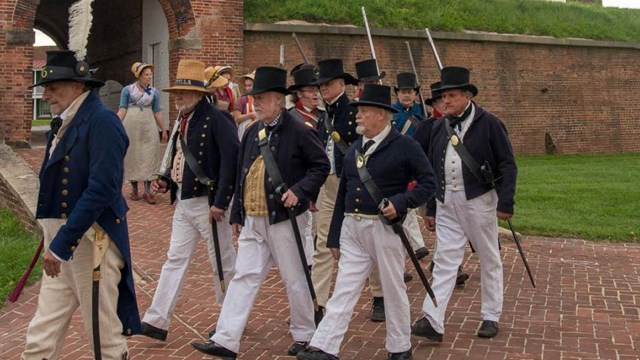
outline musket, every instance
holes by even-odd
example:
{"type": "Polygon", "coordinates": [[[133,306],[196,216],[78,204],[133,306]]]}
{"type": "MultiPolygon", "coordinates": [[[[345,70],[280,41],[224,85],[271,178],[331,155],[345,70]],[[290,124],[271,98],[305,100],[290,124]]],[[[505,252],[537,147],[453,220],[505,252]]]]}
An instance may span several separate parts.
{"type": "Polygon", "coordinates": [[[424,98],[421,91],[419,78],[418,75],[415,65],[410,45],[408,41],[405,42],[405,43],[407,47],[409,57],[414,75],[415,76],[418,87],[418,95],[419,99],[422,109],[423,115],[423,119],[425,120],[429,117],[428,112],[427,112],[425,103],[424,98]]]}
{"type": "Polygon", "coordinates": [[[44,242],[44,237],[41,237],[41,240],[35,253],[28,267],[23,274],[21,278],[16,285],[14,289],[7,299],[7,301],[12,303],[17,301],[22,291],[25,286],[28,279],[39,258],[43,248],[44,242]]]}
{"type": "MultiPolygon", "coordinates": [[[[415,269],[435,307],[438,307],[436,297],[431,287],[430,286],[425,274],[415,253],[412,248],[408,238],[400,222],[397,222],[393,224],[389,224],[394,232],[399,236],[404,247],[415,269]]],[[[378,215],[385,225],[389,223],[388,219],[380,213],[378,215]]],[[[384,198],[382,201],[384,207],[388,207],[389,203],[388,198],[384,198]]]]}
{"type": "MultiPolygon", "coordinates": [[[[364,5],[361,9],[362,14],[367,34],[369,44],[372,58],[376,61],[376,71],[379,76],[380,72],[378,65],[374,46],[372,40],[372,38],[371,33],[366,14],[365,8],[364,5]]],[[[380,78],[377,83],[382,84],[382,80],[380,78]]]]}
{"type": "Polygon", "coordinates": [[[279,61],[280,67],[284,69],[285,68],[284,51],[284,46],[282,43],[280,46],[280,54],[279,61]]]}
{"type": "MultiPolygon", "coordinates": [[[[222,293],[226,293],[226,286],[224,276],[224,272],[222,262],[222,258],[221,254],[220,243],[216,220],[212,219],[211,223],[212,233],[212,237],[214,248],[216,260],[216,268],[218,275],[219,280],[222,293]]],[[[216,189],[216,184],[214,180],[207,180],[208,197],[208,201],[209,207],[213,206],[214,204],[216,189]]]]}
{"type": "Polygon", "coordinates": [[[508,224],[512,234],[515,243],[517,247],[524,264],[531,282],[534,289],[535,287],[536,289],[536,284],[529,265],[526,258],[520,242],[517,237],[513,226],[512,223],[511,219],[508,219],[508,224]]]}
{"type": "MultiPolygon", "coordinates": [[[[523,249],[512,224],[511,219],[508,219],[508,224],[512,234],[513,239],[517,247],[518,251],[526,269],[531,282],[533,287],[536,288],[536,284],[529,265],[527,260],[523,249]]],[[[480,167],[482,175],[498,192],[499,186],[494,178],[490,167],[488,161],[485,161],[485,164],[480,167]]]]}
{"type": "Polygon", "coordinates": [[[432,51],[438,65],[440,71],[441,69],[442,71],[443,66],[439,56],[432,37],[429,29],[425,27],[426,34],[428,38],[432,51]]]}
{"type": "Polygon", "coordinates": [[[292,33],[292,36],[303,58],[305,64],[308,64],[309,62],[307,57],[296,34],[297,33],[292,33]]]}
{"type": "Polygon", "coordinates": [[[182,120],[182,116],[181,112],[179,112],[173,128],[162,159],[158,172],[151,174],[148,178],[148,180],[154,180],[159,178],[163,178],[166,176],[166,172],[169,167],[169,162],[172,155],[175,144],[176,135],[179,129],[182,120]]]}

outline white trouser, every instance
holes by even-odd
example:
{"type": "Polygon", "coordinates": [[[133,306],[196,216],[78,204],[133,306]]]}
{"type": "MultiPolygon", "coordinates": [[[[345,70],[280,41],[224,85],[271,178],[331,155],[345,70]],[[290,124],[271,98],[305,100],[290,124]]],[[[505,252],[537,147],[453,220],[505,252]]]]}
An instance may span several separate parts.
{"type": "Polygon", "coordinates": [[[317,213],[317,234],[315,251],[313,255],[312,273],[311,274],[319,306],[325,306],[328,300],[335,261],[330,250],[326,246],[329,229],[333,213],[339,185],[339,178],[334,174],[330,174],[321,188],[319,193],[317,206],[319,211],[317,213]]]}
{"type": "Polygon", "coordinates": [[[303,239],[305,240],[304,244],[306,257],[308,266],[311,266],[313,263],[313,257],[315,244],[316,230],[316,217],[313,212],[307,211],[308,219],[305,225],[304,229],[300,229],[303,231],[303,239]]]}
{"type": "Polygon", "coordinates": [[[413,250],[415,251],[425,246],[424,239],[422,235],[420,227],[417,216],[418,214],[417,209],[409,209],[407,216],[403,224],[404,227],[413,250]]]}
{"type": "Polygon", "coordinates": [[[445,203],[437,201],[436,228],[436,238],[437,246],[435,251],[432,287],[439,306],[435,308],[429,296],[425,298],[422,309],[425,316],[437,332],[444,333],[444,321],[446,309],[454,288],[457,271],[463,260],[467,241],[471,242],[479,258],[481,270],[482,319],[498,322],[502,311],[503,299],[503,270],[497,241],[498,233],[496,215],[497,193],[493,190],[471,200],[466,200],[465,191],[451,191],[447,190],[445,194],[445,203]]]}
{"type": "MultiPolygon", "coordinates": [[[[229,285],[226,297],[221,310],[215,333],[211,340],[232,351],[238,352],[241,338],[258,293],[259,289],[272,266],[276,265],[286,289],[290,308],[290,331],[294,341],[310,341],[315,329],[313,305],[290,221],[288,220],[270,226],[267,217],[258,217],[248,216],[238,240],[238,257],[236,263],[235,276],[229,285]]],[[[309,216],[308,211],[296,217],[299,228],[303,229],[309,216]]]]}
{"type": "MultiPolygon", "coordinates": [[[[410,209],[402,225],[403,225],[404,231],[408,238],[414,252],[415,251],[425,246],[424,241],[417,218],[417,209],[410,209]]],[[[380,281],[379,272],[377,268],[374,268],[369,277],[369,285],[371,292],[374,297],[382,297],[383,293],[380,281]]]]}
{"type": "MultiPolygon", "coordinates": [[[[58,359],[73,315],[76,309],[80,309],[86,336],[93,350],[92,300],[93,242],[85,236],[80,240],[71,260],[61,263],[61,274],[54,278],[48,276],[43,272],[40,291],[36,313],[27,330],[26,347],[21,359],[27,360],[58,359]]],[[[121,322],[117,314],[118,284],[121,278],[121,270],[124,266],[123,257],[114,243],[107,237],[109,245],[101,264],[101,278],[99,288],[99,316],[101,353],[103,359],[121,359],[128,351],[121,322]]],[[[48,248],[51,240],[55,234],[47,231],[47,227],[43,226],[45,241],[45,248],[48,248]]]]}
{"type": "Polygon", "coordinates": [[[310,345],[326,352],[337,356],[342,342],[366,279],[377,264],[379,269],[382,288],[384,295],[387,336],[386,337],[386,349],[391,353],[407,351],[411,348],[410,337],[410,309],[403,277],[406,252],[398,236],[392,230],[390,226],[384,225],[379,219],[366,219],[346,216],[342,227],[340,239],[340,259],[334,292],[327,304],[326,314],[313,337],[310,345]]]}
{"type": "MultiPolygon", "coordinates": [[[[145,314],[143,321],[158,328],[167,330],[181,290],[185,276],[198,240],[202,237],[207,245],[209,257],[213,270],[216,302],[222,305],[225,295],[221,288],[216,266],[215,249],[213,244],[211,223],[209,223],[209,208],[207,196],[202,196],[185,200],[177,199],[176,207],[173,218],[171,240],[166,261],[163,266],[157,288],[151,305],[145,314]]],[[[227,286],[233,277],[236,254],[232,241],[231,229],[227,214],[221,221],[217,222],[217,226],[224,279],[227,286]]]]}

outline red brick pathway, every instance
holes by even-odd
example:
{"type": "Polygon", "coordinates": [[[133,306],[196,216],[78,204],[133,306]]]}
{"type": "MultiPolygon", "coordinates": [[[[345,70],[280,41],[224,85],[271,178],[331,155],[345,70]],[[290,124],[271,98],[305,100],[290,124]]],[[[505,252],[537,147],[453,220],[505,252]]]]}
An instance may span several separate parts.
{"type": "MultiPolygon", "coordinates": [[[[570,239],[553,239],[524,236],[523,245],[536,278],[538,289],[532,288],[514,244],[503,244],[502,254],[505,286],[504,309],[500,324],[500,334],[492,340],[479,339],[475,334],[480,322],[479,266],[476,256],[469,255],[465,268],[472,276],[465,287],[456,290],[449,305],[444,343],[437,345],[413,337],[414,359],[463,359],[471,357],[485,359],[638,359],[640,355],[640,245],[596,243],[570,239]]],[[[131,337],[129,344],[133,359],[196,359],[209,358],[191,350],[190,341],[201,340],[217,319],[219,308],[214,302],[211,272],[204,245],[199,245],[172,321],[168,342],[162,343],[140,336],[131,337]]],[[[142,313],[148,308],[164,261],[169,239],[172,210],[166,195],[159,197],[158,205],[152,206],[142,202],[130,202],[129,224],[135,269],[144,279],[137,284],[138,301],[142,313]]],[[[293,359],[284,355],[291,341],[287,328],[288,306],[283,286],[276,271],[272,271],[262,288],[243,338],[240,359],[293,359]]],[[[385,359],[385,325],[368,321],[369,292],[365,289],[356,310],[340,354],[342,359],[385,359]]],[[[0,312],[0,359],[17,359],[23,348],[26,328],[35,310],[39,286],[35,285],[25,290],[18,303],[5,306],[0,312]]],[[[63,353],[65,359],[91,359],[91,352],[83,333],[80,319],[77,314],[70,329],[63,353]]],[[[425,293],[419,281],[413,280],[408,289],[413,319],[419,316],[425,293]]],[[[36,168],[41,158],[42,149],[17,151],[36,168]]],[[[428,264],[430,256],[422,263],[428,264]]]]}

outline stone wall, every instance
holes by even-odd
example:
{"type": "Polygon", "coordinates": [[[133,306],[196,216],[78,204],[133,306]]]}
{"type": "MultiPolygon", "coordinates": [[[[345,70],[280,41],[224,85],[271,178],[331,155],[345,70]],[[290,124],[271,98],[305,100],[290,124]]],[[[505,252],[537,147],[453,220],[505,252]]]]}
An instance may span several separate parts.
{"type": "MultiPolygon", "coordinates": [[[[640,129],[637,125],[636,115],[640,110],[640,44],[496,34],[434,32],[433,36],[443,64],[464,66],[472,70],[472,81],[480,90],[476,102],[501,118],[507,126],[516,153],[520,155],[538,155],[546,153],[545,134],[549,135],[558,153],[566,154],[577,153],[640,152],[640,129]]],[[[243,73],[261,65],[278,65],[280,43],[285,45],[286,65],[289,69],[303,60],[291,36],[291,32],[296,32],[311,62],[333,57],[343,58],[347,72],[355,74],[354,63],[371,57],[364,29],[349,27],[294,25],[269,25],[258,24],[245,26],[243,73]]],[[[373,29],[373,40],[381,71],[386,71],[385,84],[394,86],[396,73],[412,70],[405,42],[410,43],[420,80],[426,85],[439,79],[439,71],[423,32],[373,29]]]]}
{"type": "Polygon", "coordinates": [[[41,234],[41,230],[35,219],[35,211],[37,200],[37,194],[39,186],[39,181],[36,175],[26,162],[20,157],[14,153],[10,147],[0,142],[0,208],[7,208],[15,215],[27,230],[33,234],[41,234]]]}

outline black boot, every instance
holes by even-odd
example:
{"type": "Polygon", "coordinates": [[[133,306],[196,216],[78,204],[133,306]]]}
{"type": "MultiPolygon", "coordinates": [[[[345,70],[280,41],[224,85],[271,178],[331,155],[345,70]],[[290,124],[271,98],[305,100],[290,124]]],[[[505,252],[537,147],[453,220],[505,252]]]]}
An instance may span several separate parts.
{"type": "Polygon", "coordinates": [[[314,321],[317,328],[319,324],[323,318],[325,312],[325,308],[323,306],[319,306],[318,309],[318,311],[314,311],[314,321]]]}
{"type": "Polygon", "coordinates": [[[385,317],[384,298],[382,297],[374,297],[372,301],[372,306],[370,319],[374,322],[383,322],[385,321],[385,317]]]}

